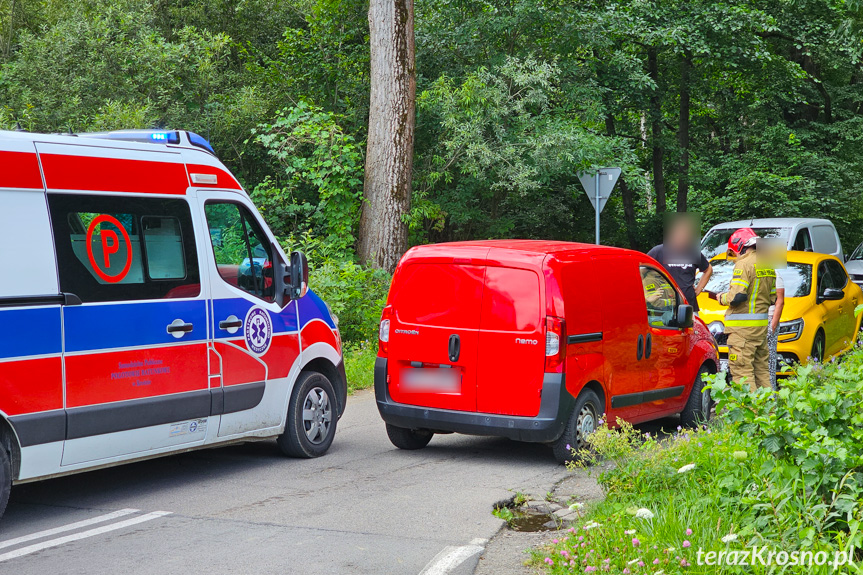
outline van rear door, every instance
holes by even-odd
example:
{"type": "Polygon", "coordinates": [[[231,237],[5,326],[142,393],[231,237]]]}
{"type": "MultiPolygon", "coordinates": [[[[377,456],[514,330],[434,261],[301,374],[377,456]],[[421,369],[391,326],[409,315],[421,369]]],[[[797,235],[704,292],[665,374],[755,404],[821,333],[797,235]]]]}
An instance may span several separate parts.
{"type": "Polygon", "coordinates": [[[539,413],[545,358],[545,342],[542,297],[544,290],[542,281],[536,271],[522,268],[489,266],[486,270],[480,325],[477,385],[477,408],[478,412],[522,416],[535,416],[539,413]]]}
{"type": "Polygon", "coordinates": [[[395,402],[428,407],[464,411],[476,411],[476,374],[477,340],[480,323],[480,310],[485,269],[482,260],[449,257],[409,260],[400,267],[392,286],[395,296],[391,302],[392,310],[389,345],[388,378],[390,395],[395,402]]]}

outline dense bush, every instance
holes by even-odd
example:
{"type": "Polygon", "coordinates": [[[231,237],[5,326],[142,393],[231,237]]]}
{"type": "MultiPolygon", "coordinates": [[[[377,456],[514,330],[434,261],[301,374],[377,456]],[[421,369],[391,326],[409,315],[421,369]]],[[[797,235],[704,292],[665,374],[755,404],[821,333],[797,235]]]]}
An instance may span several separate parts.
{"type": "MultiPolygon", "coordinates": [[[[583,466],[609,459],[613,464],[598,476],[607,498],[586,513],[578,525],[534,558],[553,573],[579,573],[597,570],[614,573],[694,572],[705,573],[764,573],[781,571],[776,566],[697,566],[697,551],[750,551],[765,546],[772,551],[824,552],[831,562],[839,554],[846,558],[863,544],[860,527],[863,510],[861,464],[863,453],[863,349],[857,348],[840,362],[800,367],[777,394],[767,390],[754,394],[717,380],[712,385],[719,417],[708,427],[692,431],[680,430],[671,437],[651,437],[622,422],[616,430],[603,424],[589,440],[593,451],[584,455],[583,466]]],[[[799,568],[812,573],[833,572],[832,565],[799,568]]]]}

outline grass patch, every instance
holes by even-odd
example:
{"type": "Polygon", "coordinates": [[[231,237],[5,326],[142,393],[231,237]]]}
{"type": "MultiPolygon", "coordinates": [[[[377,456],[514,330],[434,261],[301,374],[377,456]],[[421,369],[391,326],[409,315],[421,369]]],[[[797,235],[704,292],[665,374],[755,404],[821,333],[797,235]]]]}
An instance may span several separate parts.
{"type": "Polygon", "coordinates": [[[372,344],[367,341],[356,343],[345,343],[343,350],[343,354],[348,385],[348,390],[349,394],[361,390],[373,387],[374,383],[374,367],[377,350],[376,344],[372,344]]]}

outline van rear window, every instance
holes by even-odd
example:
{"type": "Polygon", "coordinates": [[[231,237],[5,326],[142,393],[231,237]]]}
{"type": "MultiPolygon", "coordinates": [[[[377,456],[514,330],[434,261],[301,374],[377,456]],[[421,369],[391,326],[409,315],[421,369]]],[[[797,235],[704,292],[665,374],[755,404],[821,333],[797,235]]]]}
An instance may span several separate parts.
{"type": "Polygon", "coordinates": [[[539,327],[540,317],[540,290],[539,279],[536,273],[529,270],[494,267],[486,268],[485,289],[482,302],[482,329],[496,331],[534,331],[539,327]]]}
{"type": "Polygon", "coordinates": [[[399,321],[405,323],[443,327],[478,329],[479,325],[484,270],[482,266],[424,263],[412,263],[401,268],[398,273],[398,283],[394,305],[394,310],[399,321]]]}

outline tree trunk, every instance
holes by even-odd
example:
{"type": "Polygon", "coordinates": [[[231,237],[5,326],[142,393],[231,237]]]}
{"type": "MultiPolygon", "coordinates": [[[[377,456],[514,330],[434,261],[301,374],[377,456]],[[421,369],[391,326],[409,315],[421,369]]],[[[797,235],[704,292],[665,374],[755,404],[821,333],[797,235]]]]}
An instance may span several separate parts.
{"type": "MultiPolygon", "coordinates": [[[[636,226],[636,222],[634,198],[632,191],[627,184],[624,176],[622,174],[618,181],[618,186],[621,190],[627,236],[631,249],[637,249],[637,241],[635,233],[636,226]]],[[[611,114],[607,114],[605,120],[607,133],[611,137],[616,137],[616,127],[614,118],[611,114]]]]}
{"type": "Polygon", "coordinates": [[[409,212],[411,199],[416,87],[413,0],[371,0],[369,8],[371,81],[368,139],[365,168],[364,199],[359,228],[358,254],[361,262],[393,272],[407,246],[407,225],[403,219],[409,212]]]}
{"type": "Polygon", "coordinates": [[[661,95],[659,85],[658,56],[656,48],[650,47],[647,52],[648,62],[648,73],[656,86],[650,98],[651,138],[653,184],[656,198],[656,213],[662,213],[667,210],[666,200],[666,187],[663,170],[664,148],[662,140],[662,122],[661,95]]]}
{"type": "Polygon", "coordinates": [[[691,98],[690,85],[691,57],[687,50],[681,59],[680,68],[681,77],[678,138],[680,149],[680,160],[678,180],[677,207],[677,212],[686,212],[689,189],[690,116],[691,98]]]}

